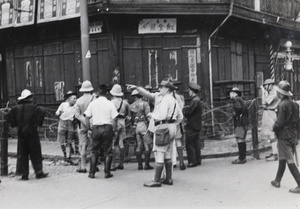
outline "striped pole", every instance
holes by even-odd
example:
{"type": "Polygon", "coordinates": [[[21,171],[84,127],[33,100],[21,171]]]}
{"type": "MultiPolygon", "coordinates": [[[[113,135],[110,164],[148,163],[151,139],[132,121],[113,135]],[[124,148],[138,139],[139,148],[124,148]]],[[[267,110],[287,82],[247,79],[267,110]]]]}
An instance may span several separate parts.
{"type": "Polygon", "coordinates": [[[273,48],[273,44],[271,44],[269,49],[270,55],[270,69],[271,79],[274,79],[275,77],[275,54],[273,48]]]}

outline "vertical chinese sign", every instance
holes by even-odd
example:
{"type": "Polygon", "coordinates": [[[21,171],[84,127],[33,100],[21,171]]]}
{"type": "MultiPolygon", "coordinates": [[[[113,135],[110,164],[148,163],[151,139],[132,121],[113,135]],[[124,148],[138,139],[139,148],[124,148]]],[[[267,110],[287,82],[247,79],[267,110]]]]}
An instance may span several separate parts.
{"type": "Polygon", "coordinates": [[[16,0],[14,5],[15,5],[16,14],[15,18],[15,22],[14,26],[16,27],[19,26],[30,25],[34,24],[34,20],[35,10],[36,0],[16,0]]]}
{"type": "Polygon", "coordinates": [[[189,49],[188,52],[188,57],[189,73],[189,81],[192,82],[197,83],[197,72],[196,55],[196,49],[189,49]]]}
{"type": "Polygon", "coordinates": [[[14,17],[13,12],[14,14],[13,5],[13,0],[0,0],[0,29],[2,28],[13,27],[14,19],[14,17]]]}
{"type": "Polygon", "coordinates": [[[45,22],[58,20],[59,16],[60,1],[58,0],[39,0],[38,3],[38,9],[37,22],[40,23],[45,22]]]}

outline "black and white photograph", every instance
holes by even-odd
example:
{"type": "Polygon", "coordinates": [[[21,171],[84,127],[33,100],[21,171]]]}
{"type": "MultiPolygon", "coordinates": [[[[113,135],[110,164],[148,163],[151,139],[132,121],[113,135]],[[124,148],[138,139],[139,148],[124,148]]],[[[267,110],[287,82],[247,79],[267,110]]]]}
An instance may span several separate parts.
{"type": "Polygon", "coordinates": [[[300,0],[0,0],[0,208],[7,209],[169,209],[300,209],[300,0]]]}

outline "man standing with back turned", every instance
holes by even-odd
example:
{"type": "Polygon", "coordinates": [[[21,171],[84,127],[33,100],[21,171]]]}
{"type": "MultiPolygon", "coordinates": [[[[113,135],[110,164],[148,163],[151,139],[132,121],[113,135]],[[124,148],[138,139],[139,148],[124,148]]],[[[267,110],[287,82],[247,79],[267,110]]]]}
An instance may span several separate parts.
{"type": "Polygon", "coordinates": [[[10,111],[7,116],[8,120],[12,127],[18,127],[18,148],[21,172],[22,175],[21,180],[28,180],[29,170],[29,159],[31,160],[35,173],[37,179],[48,177],[48,173],[44,173],[43,170],[41,147],[40,141],[37,129],[38,129],[38,126],[42,126],[45,114],[43,110],[34,104],[33,103],[33,95],[28,89],[24,89],[18,99],[18,105],[14,106],[10,111]]]}
{"type": "Polygon", "coordinates": [[[99,154],[101,148],[103,149],[103,153],[105,157],[104,167],[105,178],[110,178],[114,176],[110,172],[111,165],[112,161],[112,143],[114,131],[116,127],[116,122],[115,118],[117,117],[118,113],[114,104],[106,98],[107,93],[107,89],[106,85],[99,85],[99,97],[95,100],[90,103],[87,109],[84,113],[86,120],[87,127],[90,127],[90,118],[93,117],[92,124],[92,128],[88,131],[92,131],[92,153],[90,167],[89,178],[95,178],[96,167],[99,154]]]}

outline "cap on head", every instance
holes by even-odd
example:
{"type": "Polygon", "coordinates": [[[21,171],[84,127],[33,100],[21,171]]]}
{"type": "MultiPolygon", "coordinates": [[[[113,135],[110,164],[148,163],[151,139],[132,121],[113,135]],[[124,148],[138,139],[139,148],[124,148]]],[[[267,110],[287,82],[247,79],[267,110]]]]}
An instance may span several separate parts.
{"type": "Polygon", "coordinates": [[[21,92],[21,96],[19,97],[18,98],[19,102],[21,100],[23,100],[33,95],[33,94],[30,90],[26,89],[25,89],[21,92]]]}
{"type": "Polygon", "coordinates": [[[272,79],[266,79],[263,84],[263,86],[271,84],[275,84],[275,81],[272,79]]]}
{"type": "Polygon", "coordinates": [[[200,91],[201,89],[201,88],[197,83],[191,82],[189,84],[189,88],[192,90],[196,91],[200,91]]]}
{"type": "Polygon", "coordinates": [[[123,94],[121,86],[119,84],[115,84],[110,91],[110,94],[114,96],[123,96],[123,94]]]}
{"type": "Polygon", "coordinates": [[[131,94],[132,96],[139,95],[139,93],[136,89],[134,90],[133,90],[131,94]]]}
{"type": "Polygon", "coordinates": [[[147,90],[152,90],[153,89],[151,85],[146,85],[144,88],[147,90]]]}
{"type": "Polygon", "coordinates": [[[68,91],[65,95],[66,100],[67,99],[71,96],[76,95],[76,93],[72,91],[68,91]]]}
{"type": "Polygon", "coordinates": [[[276,91],[282,94],[282,95],[289,96],[293,96],[293,95],[290,90],[291,88],[290,84],[288,83],[290,82],[288,82],[284,80],[285,81],[281,81],[279,82],[277,88],[276,86],[276,91]]]}
{"type": "Polygon", "coordinates": [[[242,93],[238,87],[233,87],[232,90],[230,90],[229,94],[230,92],[234,92],[237,93],[240,97],[242,94],[242,93]]]}
{"type": "Polygon", "coordinates": [[[173,84],[172,80],[170,78],[166,78],[162,80],[159,86],[164,86],[171,89],[172,90],[176,89],[176,88],[173,84]]]}
{"type": "Polygon", "coordinates": [[[94,88],[92,86],[91,82],[87,80],[85,81],[81,84],[81,89],[80,87],[79,92],[90,92],[94,90],[94,88]]]}

